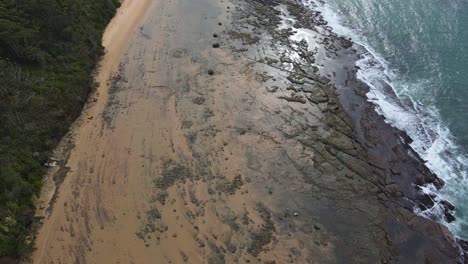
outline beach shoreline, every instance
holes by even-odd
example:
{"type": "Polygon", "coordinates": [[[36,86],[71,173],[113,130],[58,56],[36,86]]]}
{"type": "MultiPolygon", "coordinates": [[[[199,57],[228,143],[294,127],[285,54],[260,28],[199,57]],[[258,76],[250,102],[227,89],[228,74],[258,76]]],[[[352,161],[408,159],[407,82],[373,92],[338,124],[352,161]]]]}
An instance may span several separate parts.
{"type": "MultiPolygon", "coordinates": [[[[52,211],[57,198],[60,192],[65,192],[60,187],[70,169],[67,164],[76,142],[76,135],[83,126],[105,107],[101,103],[106,101],[108,86],[108,79],[117,69],[126,47],[138,24],[145,16],[145,14],[151,5],[152,1],[148,0],[141,1],[125,0],[118,9],[116,14],[106,28],[102,38],[102,42],[105,52],[95,69],[95,82],[99,85],[96,89],[90,93],[80,116],[75,120],[67,133],[61,140],[52,154],[58,160],[58,166],[49,168],[49,169],[43,180],[43,186],[36,206],[37,208],[35,216],[39,221],[31,228],[37,231],[47,233],[47,226],[44,226],[43,221],[48,218],[52,211]]],[[[47,246],[47,237],[44,242],[38,240],[42,238],[33,238],[36,240],[35,245],[39,244],[39,249],[36,249],[33,256],[24,256],[31,259],[41,258],[43,251],[43,247],[47,246]]],[[[26,258],[22,261],[29,261],[26,258]]]]}
{"type": "MultiPolygon", "coordinates": [[[[95,78],[101,84],[71,131],[74,149],[65,151],[71,156],[61,168],[66,168],[64,180],[42,208],[43,221],[32,262],[56,261],[88,263],[165,261],[198,263],[251,262],[255,263],[298,262],[342,263],[346,261],[377,263],[407,262],[422,263],[428,258],[451,263],[462,262],[460,247],[446,227],[414,214],[414,206],[430,208],[432,199],[413,186],[429,183],[442,186],[442,182],[424,166],[423,161],[410,149],[408,136],[385,122],[365,96],[368,88],[356,78],[355,62],[359,55],[351,41],[335,36],[319,14],[291,1],[220,3],[204,0],[197,4],[174,1],[167,2],[126,0],[104,35],[103,43],[107,51],[95,78]],[[306,29],[311,35],[308,41],[294,40],[296,32],[306,29]]],[[[447,214],[454,210],[447,204],[447,214]]]]}

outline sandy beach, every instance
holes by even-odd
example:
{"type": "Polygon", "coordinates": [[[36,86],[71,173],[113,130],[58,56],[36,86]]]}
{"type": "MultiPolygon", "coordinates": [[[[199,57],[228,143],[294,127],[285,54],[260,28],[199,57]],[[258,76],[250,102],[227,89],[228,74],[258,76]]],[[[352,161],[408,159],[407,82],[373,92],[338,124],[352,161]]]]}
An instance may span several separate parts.
{"type": "Polygon", "coordinates": [[[238,2],[203,0],[191,1],[125,0],[104,34],[103,42],[106,52],[95,75],[100,86],[91,96],[81,116],[57,150],[57,156],[66,161],[48,175],[38,213],[43,219],[37,237],[32,263],[457,263],[460,259],[460,250],[455,239],[445,227],[412,213],[413,206],[427,205],[412,183],[439,182],[401,143],[401,134],[388,126],[359,93],[362,85],[355,78],[354,60],[357,52],[349,41],[332,35],[317,13],[304,13],[303,19],[292,19],[302,11],[299,5],[288,1],[271,3],[262,1],[238,2]],[[313,36],[303,41],[293,37],[299,28],[313,36]]]}

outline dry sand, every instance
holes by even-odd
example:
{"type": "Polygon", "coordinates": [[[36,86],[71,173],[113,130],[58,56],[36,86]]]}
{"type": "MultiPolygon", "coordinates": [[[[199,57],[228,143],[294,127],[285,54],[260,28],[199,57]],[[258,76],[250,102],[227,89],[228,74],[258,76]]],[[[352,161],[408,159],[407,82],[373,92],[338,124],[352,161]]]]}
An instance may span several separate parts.
{"type": "MultiPolygon", "coordinates": [[[[257,119],[264,118],[265,112],[257,107],[248,111],[253,102],[250,90],[262,85],[255,78],[250,68],[231,60],[228,50],[211,50],[212,34],[225,29],[217,24],[224,23],[229,19],[221,11],[226,9],[226,4],[204,1],[197,3],[188,3],[180,1],[132,1],[126,0],[106,31],[103,42],[107,52],[101,64],[97,80],[101,83],[93,103],[87,107],[73,131],[74,147],[66,165],[70,170],[61,186],[51,214],[47,215],[37,240],[37,250],[33,257],[35,263],[175,263],[186,261],[190,263],[218,263],[223,259],[229,262],[238,261],[242,257],[256,261],[247,251],[259,256],[262,246],[272,241],[271,214],[257,203],[263,199],[250,186],[246,168],[260,169],[261,163],[253,152],[277,151],[275,136],[265,133],[249,132],[257,119]],[[258,245],[249,241],[257,234],[258,245]],[[215,71],[214,77],[207,74],[208,68],[215,71]],[[247,92],[238,88],[250,87],[247,92]],[[224,256],[226,249],[233,252],[224,256]]],[[[289,249],[285,247],[281,253],[286,256],[289,249]]]]}
{"type": "Polygon", "coordinates": [[[227,51],[211,51],[212,34],[221,28],[217,23],[226,21],[227,16],[219,16],[227,6],[208,1],[196,3],[126,0],[105,32],[103,43],[106,51],[96,78],[100,85],[71,132],[67,144],[73,144],[66,167],[70,169],[58,190],[58,197],[51,202],[53,188],[45,188],[40,215],[46,217],[35,242],[37,249],[33,256],[33,263],[171,263],[187,262],[191,263],[218,262],[223,259],[226,243],[232,244],[230,250],[239,252],[226,257],[226,261],[237,259],[246,251],[251,233],[234,234],[226,222],[234,224],[239,215],[245,216],[243,221],[257,225],[269,220],[269,213],[258,208],[257,202],[261,200],[247,185],[243,171],[252,161],[243,155],[245,147],[253,141],[260,141],[274,150],[276,144],[274,138],[268,135],[249,135],[239,138],[239,130],[246,129],[242,116],[231,115],[240,109],[237,102],[253,99],[235,91],[236,86],[251,85],[246,78],[245,69],[237,68],[231,72],[227,51]],[[199,153],[187,135],[187,128],[206,134],[198,138],[199,153]],[[208,67],[215,69],[217,76],[212,78],[206,74],[208,67]],[[168,178],[175,177],[180,179],[157,182],[161,175],[168,178]],[[187,89],[186,95],[176,95],[178,89],[187,89]],[[190,87],[203,85],[198,91],[190,87]],[[176,112],[181,109],[188,112],[183,114],[176,112]],[[220,76],[221,71],[229,73],[220,76]],[[197,157],[209,154],[214,156],[197,157]]]}
{"type": "MultiPolygon", "coordinates": [[[[80,147],[74,148],[66,166],[70,166],[71,170],[64,184],[60,185],[60,197],[55,201],[51,200],[55,194],[55,184],[52,177],[60,168],[53,169],[47,176],[45,185],[42,192],[38,215],[48,218],[41,227],[36,243],[37,249],[33,256],[34,263],[49,263],[54,261],[55,254],[61,255],[65,253],[59,247],[54,248],[52,241],[58,238],[55,232],[59,224],[63,230],[64,223],[70,220],[65,206],[70,198],[66,195],[73,194],[76,187],[70,180],[74,177],[80,177],[76,170],[80,170],[81,159],[88,159],[87,148],[94,145],[97,140],[93,135],[100,133],[97,123],[103,121],[99,117],[104,109],[108,98],[109,80],[111,74],[117,71],[121,59],[138,26],[144,18],[147,12],[153,4],[151,0],[125,0],[118,10],[116,15],[106,29],[102,42],[106,52],[101,61],[95,79],[100,85],[92,95],[82,114],[76,122],[69,133],[60,144],[56,154],[65,158],[69,155],[69,149],[76,142],[80,147]],[[54,207],[56,201],[58,205],[53,215],[49,215],[50,208],[54,207]]],[[[65,258],[69,264],[77,260],[72,258],[65,258]]]]}

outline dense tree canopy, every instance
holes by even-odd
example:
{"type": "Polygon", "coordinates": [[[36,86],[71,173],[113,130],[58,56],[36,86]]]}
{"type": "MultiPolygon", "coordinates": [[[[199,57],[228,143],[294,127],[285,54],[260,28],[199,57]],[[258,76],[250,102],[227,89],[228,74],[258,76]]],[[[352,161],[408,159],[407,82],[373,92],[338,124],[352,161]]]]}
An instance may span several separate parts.
{"type": "Polygon", "coordinates": [[[71,123],[78,115],[93,84],[92,72],[99,57],[102,53],[101,38],[104,28],[113,15],[118,4],[118,0],[1,0],[0,5],[0,256],[16,256],[27,253],[31,248],[25,241],[30,232],[30,227],[33,221],[35,198],[41,187],[45,169],[43,165],[51,150],[66,132],[71,123]],[[40,154],[36,159],[32,156],[36,151],[40,154]]]}

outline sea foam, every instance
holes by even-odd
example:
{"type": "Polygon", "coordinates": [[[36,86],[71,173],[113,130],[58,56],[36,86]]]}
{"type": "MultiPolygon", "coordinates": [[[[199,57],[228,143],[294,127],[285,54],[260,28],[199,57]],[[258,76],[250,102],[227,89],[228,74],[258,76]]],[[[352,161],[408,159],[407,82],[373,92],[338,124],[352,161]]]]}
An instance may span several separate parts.
{"type": "Polygon", "coordinates": [[[443,223],[456,235],[463,238],[468,238],[468,216],[464,216],[462,212],[468,212],[468,204],[463,202],[468,191],[468,158],[456,143],[453,135],[442,121],[438,109],[425,106],[421,103],[415,100],[404,91],[423,85],[425,82],[398,84],[399,76],[389,65],[387,61],[371,47],[359,31],[347,26],[340,15],[336,12],[326,3],[319,3],[309,0],[303,0],[304,5],[316,11],[320,11],[323,17],[336,34],[350,38],[357,44],[363,47],[365,51],[355,65],[360,68],[357,73],[357,77],[371,88],[367,94],[368,100],[376,105],[376,111],[385,117],[385,121],[395,127],[406,132],[412,139],[411,147],[425,160],[427,167],[445,181],[446,185],[439,191],[432,185],[422,186],[422,192],[429,194],[435,194],[437,198],[434,198],[435,206],[429,210],[422,211],[418,208],[414,208],[416,213],[443,223]],[[456,221],[448,224],[443,216],[444,210],[439,201],[446,200],[456,205],[456,221]],[[395,83],[401,86],[400,93],[395,88],[395,83]],[[389,86],[392,92],[387,91],[389,86]]]}

